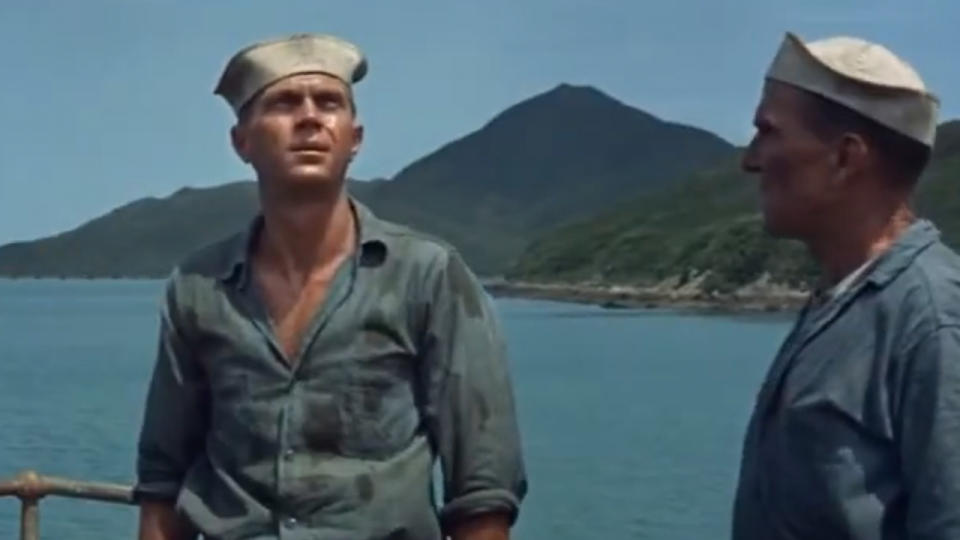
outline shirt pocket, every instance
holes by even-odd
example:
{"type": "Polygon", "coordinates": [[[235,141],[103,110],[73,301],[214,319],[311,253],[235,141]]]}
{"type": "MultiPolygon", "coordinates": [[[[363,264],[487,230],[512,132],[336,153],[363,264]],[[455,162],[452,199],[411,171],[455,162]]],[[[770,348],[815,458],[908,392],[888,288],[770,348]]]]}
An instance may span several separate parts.
{"type": "Polygon", "coordinates": [[[784,445],[796,459],[814,464],[831,465],[847,462],[849,458],[849,450],[861,446],[868,437],[872,439],[858,414],[824,394],[808,394],[797,399],[787,407],[784,413],[784,445]]]}
{"type": "Polygon", "coordinates": [[[847,487],[841,487],[848,472],[856,467],[853,448],[859,446],[861,428],[855,417],[823,395],[808,397],[793,403],[782,412],[767,447],[770,453],[765,456],[771,466],[766,472],[766,482],[773,490],[768,499],[778,508],[777,513],[799,531],[804,530],[807,522],[820,523],[824,530],[832,530],[836,525],[836,513],[852,490],[847,487]]]}
{"type": "Polygon", "coordinates": [[[370,359],[353,366],[338,401],[343,431],[341,450],[344,455],[364,458],[381,459],[389,457],[406,447],[415,434],[418,422],[418,414],[412,388],[412,380],[406,367],[410,361],[405,355],[397,354],[370,359]]]}
{"type": "Polygon", "coordinates": [[[895,445],[862,416],[862,406],[854,407],[826,394],[811,394],[794,402],[786,412],[778,453],[780,462],[777,468],[781,473],[778,483],[789,492],[786,497],[796,509],[804,509],[809,516],[825,512],[825,520],[839,520],[846,503],[878,489],[896,475],[897,462],[895,445]]]}

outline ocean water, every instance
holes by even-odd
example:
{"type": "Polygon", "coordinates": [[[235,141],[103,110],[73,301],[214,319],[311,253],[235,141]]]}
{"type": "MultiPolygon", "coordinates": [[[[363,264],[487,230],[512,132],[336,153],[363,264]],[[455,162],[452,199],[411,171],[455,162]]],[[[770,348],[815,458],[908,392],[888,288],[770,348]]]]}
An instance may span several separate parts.
{"type": "MultiPolygon", "coordinates": [[[[698,540],[728,538],[730,511],[742,437],[759,382],[791,320],[783,316],[706,316],[663,311],[605,310],[598,307],[513,299],[497,300],[510,347],[528,474],[532,485],[513,536],[519,540],[626,539],[698,540]]],[[[0,480],[30,467],[48,475],[132,484],[135,446],[155,344],[160,281],[0,281],[0,480]]],[[[135,538],[136,509],[108,504],[51,498],[41,503],[41,538],[62,540],[135,538]]],[[[15,538],[20,505],[15,498],[0,499],[0,538],[15,538]]]]}

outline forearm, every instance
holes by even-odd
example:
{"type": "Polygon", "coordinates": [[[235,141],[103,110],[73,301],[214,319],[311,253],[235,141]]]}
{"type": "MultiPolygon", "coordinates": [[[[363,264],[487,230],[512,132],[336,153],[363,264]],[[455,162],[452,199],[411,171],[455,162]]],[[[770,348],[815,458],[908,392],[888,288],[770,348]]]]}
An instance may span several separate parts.
{"type": "Polygon", "coordinates": [[[451,536],[451,540],[509,540],[510,534],[509,535],[510,526],[508,518],[501,514],[488,514],[471,518],[460,524],[454,526],[451,536]]]}
{"type": "Polygon", "coordinates": [[[165,501],[145,501],[140,505],[139,540],[193,540],[197,538],[197,533],[187,520],[175,511],[174,503],[165,501]]]}

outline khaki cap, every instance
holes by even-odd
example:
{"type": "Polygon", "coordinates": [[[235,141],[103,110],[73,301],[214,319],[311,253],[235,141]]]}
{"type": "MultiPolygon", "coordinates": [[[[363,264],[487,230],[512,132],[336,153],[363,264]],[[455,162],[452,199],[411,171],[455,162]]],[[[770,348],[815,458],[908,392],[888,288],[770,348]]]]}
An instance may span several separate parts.
{"type": "Polygon", "coordinates": [[[914,69],[883,46],[852,37],[836,37],[805,43],[793,33],[787,33],[766,75],[770,79],[786,83],[818,95],[847,107],[897,132],[931,147],[935,138],[939,105],[939,99],[930,92],[914,69]]]}
{"type": "Polygon", "coordinates": [[[359,81],[366,75],[368,68],[366,59],[358,47],[336,36],[309,34],[296,34],[283,38],[256,43],[237,52],[228,62],[213,93],[223,97],[237,114],[263,88],[283,78],[300,73],[322,73],[339,78],[349,86],[359,81]]]}

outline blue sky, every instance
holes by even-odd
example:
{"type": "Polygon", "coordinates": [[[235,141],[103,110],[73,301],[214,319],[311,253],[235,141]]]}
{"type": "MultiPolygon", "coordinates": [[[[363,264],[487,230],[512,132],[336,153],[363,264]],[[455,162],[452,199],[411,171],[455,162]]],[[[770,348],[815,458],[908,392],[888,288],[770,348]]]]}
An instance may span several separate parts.
{"type": "Polygon", "coordinates": [[[260,0],[2,0],[0,12],[0,244],[61,232],[135,198],[167,195],[183,186],[207,186],[252,176],[234,157],[228,144],[229,110],[211,91],[226,60],[235,50],[253,41],[299,31],[332,32],[358,43],[369,56],[371,72],[356,90],[361,115],[367,127],[367,142],[351,173],[358,178],[389,177],[411,161],[477,128],[507,106],[564,82],[593,85],[619,99],[665,119],[703,126],[738,144],[746,142],[763,71],[787,29],[812,39],[845,33],[879,41],[910,61],[943,100],[943,119],[960,116],[960,65],[953,61],[960,42],[956,29],[960,8],[956,1],[744,0],[434,0],[266,1],[260,0]]]}

